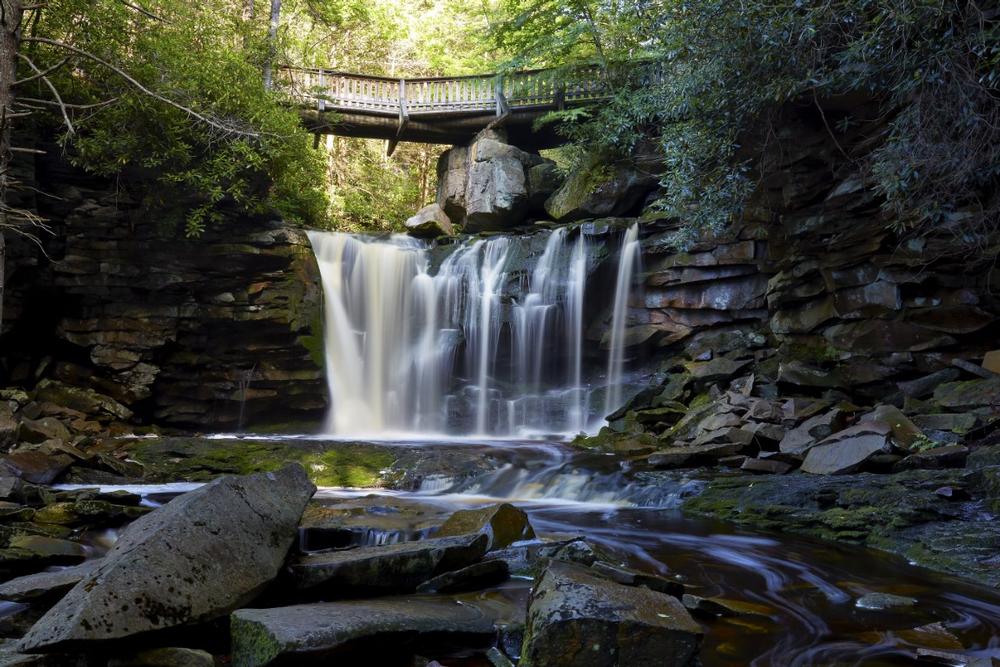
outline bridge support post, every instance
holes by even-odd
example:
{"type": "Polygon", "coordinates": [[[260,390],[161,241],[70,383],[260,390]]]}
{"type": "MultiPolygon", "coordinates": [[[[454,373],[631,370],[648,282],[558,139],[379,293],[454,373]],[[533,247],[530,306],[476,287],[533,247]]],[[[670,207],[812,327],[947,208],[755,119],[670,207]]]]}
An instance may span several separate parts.
{"type": "Polygon", "coordinates": [[[395,138],[387,141],[387,156],[391,156],[396,148],[409,120],[409,114],[406,102],[406,80],[401,78],[399,82],[398,96],[399,98],[399,118],[397,130],[395,138]]]}

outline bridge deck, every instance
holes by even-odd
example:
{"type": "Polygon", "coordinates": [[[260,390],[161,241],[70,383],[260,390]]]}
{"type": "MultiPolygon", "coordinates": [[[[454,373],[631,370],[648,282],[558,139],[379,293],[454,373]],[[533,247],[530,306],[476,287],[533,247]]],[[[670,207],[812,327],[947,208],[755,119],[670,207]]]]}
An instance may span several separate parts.
{"type": "MultiPolygon", "coordinates": [[[[503,123],[512,143],[530,148],[542,148],[559,143],[560,139],[551,129],[533,129],[534,120],[547,111],[596,102],[608,98],[610,91],[600,68],[594,66],[571,69],[542,69],[501,74],[422,78],[387,78],[316,69],[285,68],[283,79],[293,97],[301,106],[307,127],[314,132],[390,140],[390,151],[398,141],[453,144],[464,143],[491,123],[503,123]]],[[[661,77],[661,68],[650,63],[628,66],[627,74],[637,75],[638,83],[652,83],[661,77]]]]}

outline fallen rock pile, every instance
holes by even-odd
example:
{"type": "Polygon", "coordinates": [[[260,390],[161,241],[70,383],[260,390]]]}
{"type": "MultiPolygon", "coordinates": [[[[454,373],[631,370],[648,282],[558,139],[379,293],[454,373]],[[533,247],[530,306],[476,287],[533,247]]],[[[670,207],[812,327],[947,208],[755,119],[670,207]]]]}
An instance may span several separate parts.
{"type": "MultiPolygon", "coordinates": [[[[776,384],[755,384],[754,374],[731,379],[739,367],[731,364],[717,373],[686,371],[670,375],[657,391],[644,392],[609,418],[609,425],[596,436],[578,438],[577,445],[611,451],[628,456],[636,464],[654,469],[685,468],[708,466],[737,469],[750,473],[784,474],[795,470],[818,475],[844,474],[861,471],[887,473],[909,470],[963,467],[969,452],[969,444],[1000,428],[1000,375],[979,367],[972,379],[958,380],[956,372],[947,375],[952,381],[936,383],[933,376],[916,380],[902,388],[894,403],[858,406],[845,395],[831,390],[820,396],[779,397],[776,384]],[[706,373],[715,382],[703,390],[706,373]]],[[[715,362],[706,361],[690,364],[693,369],[715,362]]]]}

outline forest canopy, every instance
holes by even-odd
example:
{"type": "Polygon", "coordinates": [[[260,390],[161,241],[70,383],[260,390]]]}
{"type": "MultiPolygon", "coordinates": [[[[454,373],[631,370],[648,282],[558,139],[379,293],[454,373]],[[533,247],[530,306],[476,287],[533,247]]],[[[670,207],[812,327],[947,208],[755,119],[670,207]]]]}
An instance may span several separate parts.
{"type": "MultiPolygon", "coordinates": [[[[439,146],[404,146],[389,160],[375,141],[335,138],[317,151],[282,92],[280,66],[290,64],[399,76],[458,74],[530,67],[599,66],[614,95],[609,105],[552,113],[544,120],[559,125],[576,155],[611,150],[626,155],[641,139],[657,139],[664,157],[660,206],[695,230],[718,229],[738,215],[755,181],[746,147],[784,104],[858,93],[878,102],[886,130],[863,164],[894,225],[917,232],[952,225],[957,236],[974,245],[1000,225],[1000,204],[994,191],[1000,171],[1000,17],[995,6],[977,0],[828,0],[821,2],[742,3],[725,0],[489,0],[473,3],[450,0],[282,0],[277,23],[270,24],[275,1],[230,0],[196,3],[179,0],[54,0],[27,11],[19,64],[20,96],[63,120],[61,140],[72,160],[98,174],[147,173],[160,185],[146,195],[166,200],[181,195],[194,200],[186,220],[188,234],[198,234],[226,201],[252,213],[274,210],[293,222],[355,230],[397,228],[405,217],[432,197],[434,163],[439,146]],[[617,77],[616,63],[658,61],[666,73],[663,84],[638,88],[617,77]],[[261,75],[269,68],[278,85],[267,90],[261,75]]],[[[849,117],[830,122],[831,135],[848,131],[849,117]]]]}

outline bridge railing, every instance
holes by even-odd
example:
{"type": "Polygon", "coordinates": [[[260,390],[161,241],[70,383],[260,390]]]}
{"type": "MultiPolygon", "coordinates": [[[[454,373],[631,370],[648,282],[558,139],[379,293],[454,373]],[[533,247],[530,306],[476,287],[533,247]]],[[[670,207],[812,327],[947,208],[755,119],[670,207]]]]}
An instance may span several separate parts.
{"type": "MultiPolygon", "coordinates": [[[[505,108],[548,107],[592,101],[607,97],[610,92],[601,68],[593,65],[571,69],[542,69],[508,73],[452,77],[394,78],[361,75],[322,69],[283,68],[281,78],[301,104],[317,107],[320,111],[358,111],[366,113],[405,116],[446,113],[500,112],[505,108]]],[[[662,70],[657,63],[646,62],[637,65],[617,66],[626,67],[646,83],[662,80],[662,70]]]]}

